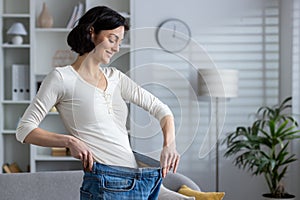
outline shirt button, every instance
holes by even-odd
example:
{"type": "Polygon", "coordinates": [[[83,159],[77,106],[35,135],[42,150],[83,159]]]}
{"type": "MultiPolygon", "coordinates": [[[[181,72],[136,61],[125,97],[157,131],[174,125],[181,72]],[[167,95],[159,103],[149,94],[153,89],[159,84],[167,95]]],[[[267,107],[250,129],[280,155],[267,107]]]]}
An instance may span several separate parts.
{"type": "Polygon", "coordinates": [[[109,94],[104,94],[104,98],[107,102],[111,100],[110,99],[111,95],[109,94]]]}

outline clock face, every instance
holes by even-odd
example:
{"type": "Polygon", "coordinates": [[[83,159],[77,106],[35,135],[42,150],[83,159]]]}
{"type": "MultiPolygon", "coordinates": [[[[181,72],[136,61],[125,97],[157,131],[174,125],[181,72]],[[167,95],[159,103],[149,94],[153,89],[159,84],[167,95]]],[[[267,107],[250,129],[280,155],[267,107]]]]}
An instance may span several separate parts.
{"type": "Polygon", "coordinates": [[[178,19],[168,19],[160,24],[157,30],[156,34],[156,38],[158,43],[161,48],[168,52],[178,52],[182,50],[189,44],[191,37],[191,32],[187,24],[182,21],[178,19]]]}

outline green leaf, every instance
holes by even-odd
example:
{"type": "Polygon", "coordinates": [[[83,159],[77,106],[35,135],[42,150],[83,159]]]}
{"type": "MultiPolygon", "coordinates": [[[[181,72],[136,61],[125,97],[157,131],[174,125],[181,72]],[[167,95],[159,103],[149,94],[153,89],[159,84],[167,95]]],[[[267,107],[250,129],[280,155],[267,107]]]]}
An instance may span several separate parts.
{"type": "Polygon", "coordinates": [[[275,133],[275,128],[276,126],[274,121],[272,120],[270,121],[269,122],[269,130],[272,137],[273,139],[276,135],[275,136],[276,131],[275,133]]]}
{"type": "Polygon", "coordinates": [[[280,182],[282,178],[283,178],[286,173],[287,170],[287,166],[285,167],[284,168],[282,171],[278,176],[277,181],[280,182]]]}

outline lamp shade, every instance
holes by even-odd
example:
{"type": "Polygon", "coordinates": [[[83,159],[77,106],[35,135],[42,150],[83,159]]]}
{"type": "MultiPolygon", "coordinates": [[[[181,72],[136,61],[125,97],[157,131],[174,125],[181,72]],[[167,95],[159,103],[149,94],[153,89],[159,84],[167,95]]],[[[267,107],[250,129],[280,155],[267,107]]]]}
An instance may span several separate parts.
{"type": "Polygon", "coordinates": [[[200,96],[221,97],[227,98],[236,97],[238,96],[238,72],[237,70],[227,69],[199,69],[198,72],[198,95],[200,96]]]}
{"type": "Polygon", "coordinates": [[[23,24],[19,22],[14,23],[9,29],[8,28],[7,34],[14,35],[27,35],[27,32],[23,24]]]}

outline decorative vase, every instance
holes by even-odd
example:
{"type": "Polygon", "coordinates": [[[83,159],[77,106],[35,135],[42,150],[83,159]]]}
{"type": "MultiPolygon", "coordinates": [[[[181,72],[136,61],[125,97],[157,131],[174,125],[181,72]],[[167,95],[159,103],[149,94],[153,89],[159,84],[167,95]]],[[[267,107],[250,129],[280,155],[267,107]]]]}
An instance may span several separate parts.
{"type": "Polygon", "coordinates": [[[38,27],[43,28],[51,28],[53,25],[53,16],[51,15],[45,2],[43,2],[43,5],[42,10],[39,16],[38,17],[37,24],[38,22],[38,27]]]}

